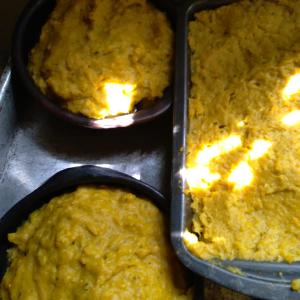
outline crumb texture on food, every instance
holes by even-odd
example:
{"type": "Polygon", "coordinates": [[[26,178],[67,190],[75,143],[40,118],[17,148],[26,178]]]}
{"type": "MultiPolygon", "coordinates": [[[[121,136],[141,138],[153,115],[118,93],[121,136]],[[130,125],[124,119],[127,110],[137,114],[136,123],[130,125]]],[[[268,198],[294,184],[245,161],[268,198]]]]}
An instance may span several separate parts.
{"type": "Polygon", "coordinates": [[[75,191],[52,199],[49,203],[32,213],[27,221],[14,233],[9,234],[9,239],[15,246],[9,250],[10,264],[1,283],[0,290],[0,299],[5,300],[62,299],[66,300],[85,299],[159,299],[163,300],[184,299],[192,299],[192,295],[187,283],[185,272],[173,252],[168,239],[168,232],[163,215],[151,202],[136,196],[129,192],[113,188],[90,186],[82,186],[75,191]]]}
{"type": "Polygon", "coordinates": [[[295,279],[293,280],[292,280],[291,284],[291,288],[293,291],[300,292],[300,279],[295,279]]]}
{"type": "Polygon", "coordinates": [[[167,16],[145,0],[74,0],[58,0],[56,6],[49,19],[43,28],[38,44],[32,49],[29,59],[29,70],[34,81],[43,93],[61,100],[61,104],[72,112],[99,119],[110,116],[128,113],[132,111],[135,105],[141,101],[151,103],[157,98],[162,97],[164,91],[170,83],[172,54],[173,50],[173,34],[167,16]]]}
{"type": "Polygon", "coordinates": [[[191,51],[191,79],[192,83],[189,104],[189,119],[187,164],[183,173],[187,181],[192,199],[192,208],[194,212],[192,232],[198,237],[197,241],[184,240],[188,247],[193,253],[203,259],[236,259],[278,261],[294,262],[300,259],[300,93],[300,0],[246,0],[215,9],[196,13],[195,18],[189,25],[189,43],[191,51]]]}

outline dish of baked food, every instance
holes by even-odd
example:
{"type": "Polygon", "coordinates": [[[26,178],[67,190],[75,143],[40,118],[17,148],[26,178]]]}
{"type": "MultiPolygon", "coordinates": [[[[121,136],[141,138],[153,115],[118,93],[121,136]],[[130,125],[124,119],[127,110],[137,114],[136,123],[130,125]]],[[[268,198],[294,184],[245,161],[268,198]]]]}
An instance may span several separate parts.
{"type": "Polygon", "coordinates": [[[240,259],[262,261],[283,261],[292,262],[300,260],[300,240],[299,236],[300,224],[300,141],[300,0],[263,1],[259,0],[251,1],[245,0],[215,9],[196,13],[195,20],[190,22],[189,43],[191,51],[191,79],[192,83],[189,104],[188,154],[185,174],[189,185],[188,192],[192,198],[192,208],[194,213],[192,230],[185,235],[185,242],[189,250],[202,259],[240,259]]]}
{"type": "Polygon", "coordinates": [[[126,114],[135,110],[137,106],[148,107],[161,97],[171,81],[171,64],[173,52],[173,33],[166,15],[144,0],[134,0],[126,1],[116,0],[112,1],[108,0],[97,1],[89,0],[82,1],[58,0],[56,6],[42,30],[39,42],[32,50],[29,57],[28,69],[35,83],[43,93],[56,101],[63,107],[74,113],[96,119],[126,114]]]}
{"type": "Polygon", "coordinates": [[[11,299],[112,299],[117,295],[119,299],[187,299],[192,299],[192,294],[187,283],[185,271],[177,260],[169,242],[166,221],[159,209],[148,200],[137,196],[126,190],[103,186],[80,186],[74,191],[56,197],[30,215],[27,221],[14,233],[9,234],[9,240],[14,246],[9,251],[9,258],[10,264],[3,278],[0,288],[0,296],[2,300],[11,299]]]}

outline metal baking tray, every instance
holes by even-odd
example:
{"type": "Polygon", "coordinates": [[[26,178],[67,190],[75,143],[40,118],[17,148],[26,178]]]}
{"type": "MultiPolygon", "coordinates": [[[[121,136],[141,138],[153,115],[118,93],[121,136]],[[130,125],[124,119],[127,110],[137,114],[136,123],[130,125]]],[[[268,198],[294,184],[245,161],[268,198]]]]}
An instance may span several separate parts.
{"type": "MultiPolygon", "coordinates": [[[[169,208],[170,190],[172,127],[172,116],[170,110],[154,120],[137,126],[107,130],[94,130],[73,125],[56,118],[44,109],[41,104],[31,98],[23,85],[12,70],[10,61],[0,77],[0,220],[22,199],[33,192],[56,173],[66,169],[86,165],[92,165],[122,172],[146,183],[156,189],[166,197],[167,202],[159,206],[169,208]]],[[[200,278],[195,278],[195,299],[202,299],[202,282],[200,278]]],[[[56,181],[58,177],[63,181],[67,171],[63,171],[46,184],[48,190],[50,182],[56,181]]],[[[154,0],[161,9],[168,9],[167,2],[154,0]]],[[[12,229],[11,226],[1,233],[1,240],[6,239],[6,233],[12,229]]],[[[2,256],[0,263],[3,267],[6,262],[6,256],[2,256]]],[[[171,21],[175,24],[175,14],[171,21]]],[[[5,245],[1,243],[1,247],[7,247],[5,245]]],[[[29,5],[35,1],[30,0],[29,5]]]]}
{"type": "Polygon", "coordinates": [[[169,112],[153,122],[129,128],[123,128],[106,131],[100,131],[82,128],[74,126],[55,118],[47,112],[36,102],[31,99],[18,81],[11,73],[11,69],[8,65],[0,78],[0,218],[19,200],[34,190],[55,173],[66,168],[89,164],[109,168],[120,171],[146,182],[164,194],[169,198],[171,154],[171,116],[169,112]]]}
{"type": "Polygon", "coordinates": [[[172,242],[177,254],[185,265],[193,271],[222,285],[248,295],[260,298],[271,299],[300,299],[300,294],[292,291],[290,287],[292,279],[300,278],[300,263],[295,263],[291,264],[234,260],[235,261],[217,261],[211,262],[198,259],[188,251],[183,242],[183,234],[186,228],[190,227],[192,214],[190,206],[190,199],[183,192],[186,187],[186,183],[181,176],[181,171],[185,166],[186,150],[186,137],[188,125],[188,105],[190,77],[190,72],[189,68],[190,62],[188,42],[188,23],[193,17],[194,13],[202,10],[211,9],[234,2],[223,0],[200,0],[196,1],[191,1],[181,4],[177,22],[178,33],[176,45],[176,68],[174,109],[173,126],[173,146],[172,179],[171,229],[172,242]],[[243,275],[239,275],[229,271],[227,267],[236,267],[240,269],[243,275]]]}

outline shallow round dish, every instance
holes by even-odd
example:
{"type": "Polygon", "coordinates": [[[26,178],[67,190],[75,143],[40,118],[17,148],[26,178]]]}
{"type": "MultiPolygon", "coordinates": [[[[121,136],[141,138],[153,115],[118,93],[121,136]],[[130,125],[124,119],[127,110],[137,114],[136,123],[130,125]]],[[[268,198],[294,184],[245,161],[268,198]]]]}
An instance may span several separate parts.
{"type": "MultiPolygon", "coordinates": [[[[139,110],[138,105],[135,112],[123,115],[101,119],[94,119],[86,117],[82,115],[73,113],[63,108],[49,97],[43,94],[33,81],[27,69],[28,55],[30,51],[38,41],[42,26],[44,25],[55,5],[56,1],[52,0],[38,0],[36,1],[29,1],[29,3],[25,8],[20,16],[15,29],[12,45],[12,64],[13,70],[16,74],[29,93],[29,95],[41,103],[48,111],[61,119],[68,121],[79,126],[97,129],[105,129],[123,127],[127,127],[131,125],[143,123],[152,120],[166,112],[170,108],[172,101],[172,91],[171,87],[167,88],[162,98],[155,100],[153,106],[139,110]]],[[[160,9],[166,12],[172,24],[174,24],[173,18],[175,9],[170,0],[156,1],[150,1],[160,9]]]]}
{"type": "Polygon", "coordinates": [[[0,280],[3,276],[8,265],[7,256],[7,251],[12,245],[7,238],[8,233],[15,232],[20,225],[26,220],[31,213],[49,201],[54,197],[73,190],[79,185],[90,184],[98,184],[117,187],[126,189],[137,195],[140,195],[148,199],[162,211],[166,213],[168,210],[167,202],[164,196],[150,186],[129,176],[119,172],[108,169],[91,166],[83,166],[63,170],[52,177],[36,190],[24,198],[8,211],[0,221],[0,280]]]}

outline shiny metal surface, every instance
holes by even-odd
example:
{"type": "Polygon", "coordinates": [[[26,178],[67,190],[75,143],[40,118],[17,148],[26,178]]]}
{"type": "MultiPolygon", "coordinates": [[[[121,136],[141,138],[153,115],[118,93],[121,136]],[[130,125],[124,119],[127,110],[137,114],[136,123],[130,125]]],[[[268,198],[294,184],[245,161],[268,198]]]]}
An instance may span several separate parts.
{"type": "Polygon", "coordinates": [[[10,68],[6,67],[0,82],[0,190],[0,217],[20,199],[35,189],[53,174],[67,167],[91,164],[110,168],[124,172],[146,182],[165,194],[169,191],[171,129],[171,119],[169,113],[153,122],[131,128],[124,128],[105,131],[99,131],[72,126],[51,116],[36,103],[30,99],[18,82],[12,78],[10,68]]]}

